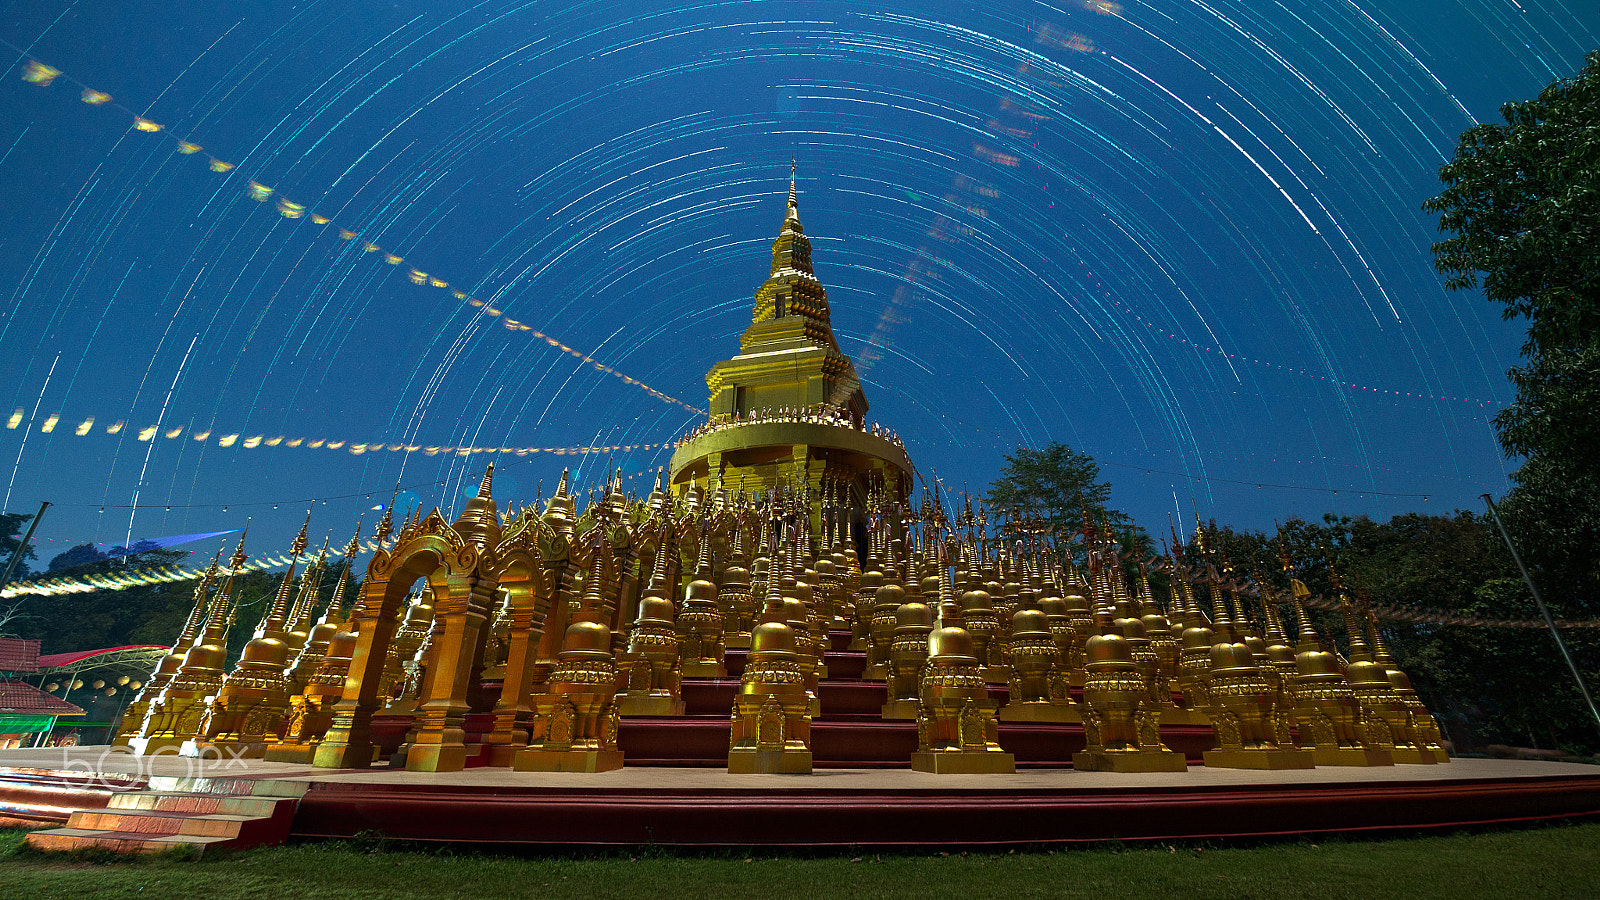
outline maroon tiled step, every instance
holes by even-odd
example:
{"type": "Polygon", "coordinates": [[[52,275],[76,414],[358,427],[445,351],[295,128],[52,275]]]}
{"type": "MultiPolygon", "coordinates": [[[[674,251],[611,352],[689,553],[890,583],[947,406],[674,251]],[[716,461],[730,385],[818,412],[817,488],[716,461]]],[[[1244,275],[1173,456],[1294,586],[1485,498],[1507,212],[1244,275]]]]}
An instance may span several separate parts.
{"type": "MultiPolygon", "coordinates": [[[[618,741],[629,766],[725,767],[730,731],[727,716],[688,715],[681,717],[629,717],[622,720],[618,741]]],[[[811,731],[814,766],[818,768],[909,768],[917,739],[915,722],[882,720],[875,712],[858,716],[829,716],[813,721],[811,731]]],[[[1083,728],[1076,724],[1000,722],[999,737],[1003,750],[1015,754],[1018,765],[1033,767],[1070,767],[1072,754],[1084,748],[1083,728]]],[[[1162,735],[1166,745],[1198,764],[1204,751],[1215,745],[1211,729],[1206,726],[1163,726],[1162,735]]]]}
{"type": "Polygon", "coordinates": [[[217,847],[238,848],[281,843],[288,836],[298,801],[308,783],[242,779],[152,779],[190,790],[135,791],[112,795],[104,809],[82,809],[72,813],[65,827],[28,834],[27,844],[39,850],[66,851],[94,847],[126,853],[158,852],[186,846],[196,853],[217,847]]]}

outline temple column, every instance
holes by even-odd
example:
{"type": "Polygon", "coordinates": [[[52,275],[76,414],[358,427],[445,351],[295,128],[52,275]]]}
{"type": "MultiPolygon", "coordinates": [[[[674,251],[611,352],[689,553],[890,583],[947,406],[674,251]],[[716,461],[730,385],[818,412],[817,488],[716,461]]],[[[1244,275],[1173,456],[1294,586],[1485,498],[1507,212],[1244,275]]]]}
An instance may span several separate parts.
{"type": "Polygon", "coordinates": [[[486,620],[493,582],[473,575],[465,576],[451,575],[443,598],[436,596],[435,617],[443,626],[434,650],[434,663],[423,699],[417,708],[415,734],[406,759],[406,768],[411,771],[458,771],[464,768],[467,753],[462,722],[469,708],[468,690],[481,628],[486,620]]]}
{"type": "Polygon", "coordinates": [[[376,576],[371,572],[378,562],[376,558],[364,585],[352,625],[357,637],[341,698],[334,707],[332,721],[324,739],[316,748],[312,765],[327,768],[367,768],[373,763],[374,746],[370,735],[371,718],[380,705],[379,694],[388,647],[398,626],[398,608],[410,584],[396,585],[385,576],[376,576]]]}

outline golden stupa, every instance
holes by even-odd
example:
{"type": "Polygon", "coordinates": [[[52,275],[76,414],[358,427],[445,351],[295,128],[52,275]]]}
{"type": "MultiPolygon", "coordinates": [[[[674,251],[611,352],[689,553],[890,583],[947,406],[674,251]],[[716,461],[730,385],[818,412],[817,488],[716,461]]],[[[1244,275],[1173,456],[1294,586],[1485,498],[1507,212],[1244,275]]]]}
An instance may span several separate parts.
{"type": "Polygon", "coordinates": [[[710,392],[708,421],[675,449],[669,465],[671,490],[680,497],[697,487],[708,498],[720,490],[768,491],[781,485],[793,490],[807,489],[819,500],[827,483],[847,485],[849,503],[861,509],[875,488],[902,502],[910,496],[914,469],[903,445],[887,430],[866,424],[867,402],[851,359],[840,351],[832,329],[827,293],[812,267],[811,246],[800,221],[792,166],[787,210],[772,251],[770,274],[756,292],[752,320],[741,336],[739,354],[714,364],[705,377],[710,392]]]}
{"type": "Polygon", "coordinates": [[[1365,630],[1348,605],[1349,671],[1309,628],[1296,581],[1297,630],[1284,627],[1278,597],[1257,576],[1258,623],[1244,614],[1243,585],[1219,575],[1202,539],[1197,558],[1165,560],[1172,582],[1163,606],[1141,566],[1135,582],[1114,539],[1086,523],[1087,574],[1075,567],[1067,543],[1022,530],[1028,540],[998,540],[981,509],[947,515],[938,494],[911,504],[915,468],[894,433],[869,423],[860,379],[833,336],[826,292],[814,273],[791,172],[787,208],[738,353],[708,371],[709,417],[673,452],[666,481],[644,498],[627,495],[615,476],[593,493],[572,489],[567,473],[543,508],[500,506],[493,495],[493,465],[459,515],[418,511],[396,525],[387,510],[370,539],[375,549],[349,606],[343,596],[355,539],[322,622],[311,624],[327,567],[314,560],[291,606],[292,568],[243,658],[229,671],[224,656],[243,541],[226,569],[208,572],[177,645],[124,718],[120,748],[139,754],[236,752],[331,768],[398,767],[428,773],[483,766],[542,772],[601,772],[622,767],[651,737],[623,749],[620,732],[664,736],[675,722],[716,730],[726,742],[698,759],[735,773],[808,774],[815,763],[812,734],[841,726],[828,704],[845,702],[844,720],[869,718],[875,734],[915,736],[903,764],[929,773],[1012,773],[1007,731],[1055,743],[1055,759],[1089,770],[1182,772],[1203,756],[1208,765],[1257,768],[1431,764],[1447,760],[1436,724],[1390,656],[1375,623],[1365,630]],[[1205,742],[1184,752],[1167,746],[1172,735],[1205,742]],[[1209,594],[1210,618],[1196,599],[1196,584],[1209,594]]]}

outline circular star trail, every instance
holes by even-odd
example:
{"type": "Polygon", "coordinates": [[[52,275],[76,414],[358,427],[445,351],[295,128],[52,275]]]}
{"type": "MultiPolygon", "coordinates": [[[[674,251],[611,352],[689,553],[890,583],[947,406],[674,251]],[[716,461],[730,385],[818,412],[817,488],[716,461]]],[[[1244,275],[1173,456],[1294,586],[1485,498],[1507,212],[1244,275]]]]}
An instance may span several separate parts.
{"type": "Polygon", "coordinates": [[[62,7],[1,3],[0,37],[18,47],[0,85],[0,194],[9,210],[0,261],[9,294],[0,324],[0,382],[15,426],[0,432],[8,511],[56,502],[42,529],[41,559],[74,545],[252,525],[267,544],[297,529],[307,498],[320,498],[313,524],[339,533],[403,484],[413,502],[453,509],[491,454],[426,453],[406,447],[634,447],[605,453],[503,455],[497,495],[530,501],[570,464],[584,482],[617,468],[641,491],[697,415],[633,383],[700,407],[706,369],[735,352],[782,216],[790,155],[798,158],[800,207],[842,349],[856,360],[875,419],[900,433],[925,479],[981,493],[1014,449],[1059,440],[1097,457],[1115,488],[1113,502],[1155,531],[1189,511],[1254,528],[1288,516],[1447,510],[1507,484],[1488,419],[1512,398],[1504,376],[1522,336],[1479,296],[1447,293],[1430,265],[1435,223],[1420,210],[1461,130],[1577,68],[1600,32],[1600,14],[1549,2],[1245,2],[917,3],[358,3],[164,4],[157,10],[89,0],[62,7]],[[288,435],[395,450],[313,453],[288,435]],[[30,58],[66,73],[50,86],[22,80],[30,58]],[[85,104],[79,84],[114,98],[85,104]],[[276,197],[308,211],[289,218],[276,197]]]}

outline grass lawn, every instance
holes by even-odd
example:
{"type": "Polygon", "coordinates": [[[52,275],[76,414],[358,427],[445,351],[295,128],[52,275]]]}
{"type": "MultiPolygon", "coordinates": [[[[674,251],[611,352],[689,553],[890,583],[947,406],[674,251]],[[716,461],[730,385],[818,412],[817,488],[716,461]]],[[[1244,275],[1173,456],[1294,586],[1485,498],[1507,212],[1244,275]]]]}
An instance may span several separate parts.
{"type": "Polygon", "coordinates": [[[764,898],[917,898],[1066,897],[1194,900],[1198,898],[1431,898],[1600,897],[1600,822],[1517,830],[1366,841],[1319,841],[1245,847],[1139,846],[962,854],[912,853],[811,856],[788,856],[765,852],[606,852],[587,855],[499,855],[452,848],[416,852],[362,841],[310,843],[185,859],[39,854],[22,847],[23,830],[0,831],[0,881],[9,897],[108,900],[126,897],[239,898],[439,898],[446,897],[635,898],[661,896],[764,898]]]}

